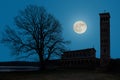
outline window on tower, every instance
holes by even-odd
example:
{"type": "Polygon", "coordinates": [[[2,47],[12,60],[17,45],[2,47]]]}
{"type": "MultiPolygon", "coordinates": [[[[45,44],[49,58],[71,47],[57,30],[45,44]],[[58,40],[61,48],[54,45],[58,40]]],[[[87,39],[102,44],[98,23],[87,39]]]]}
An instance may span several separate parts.
{"type": "Polygon", "coordinates": [[[106,49],[104,49],[105,54],[106,53],[106,49]]]}

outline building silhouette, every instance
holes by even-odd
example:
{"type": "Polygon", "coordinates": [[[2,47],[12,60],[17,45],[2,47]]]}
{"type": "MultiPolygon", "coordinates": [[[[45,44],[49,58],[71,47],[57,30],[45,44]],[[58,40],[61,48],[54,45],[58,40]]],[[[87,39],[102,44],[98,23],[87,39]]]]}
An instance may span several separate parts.
{"type": "Polygon", "coordinates": [[[110,60],[110,14],[108,13],[101,13],[99,14],[100,16],[100,65],[104,67],[105,66],[109,64],[110,60]]]}
{"type": "Polygon", "coordinates": [[[89,48],[81,50],[76,50],[64,52],[61,57],[61,59],[55,60],[49,60],[47,63],[47,65],[50,65],[48,66],[53,68],[53,66],[56,68],[60,67],[65,68],[87,68],[85,69],[89,68],[93,68],[93,69],[100,66],[104,67],[107,66],[110,62],[110,14],[108,13],[101,13],[99,14],[100,18],[100,59],[96,58],[96,50],[93,48],[89,48]]]}
{"type": "Polygon", "coordinates": [[[93,48],[89,48],[87,49],[77,50],[64,52],[64,54],[62,56],[62,66],[69,67],[87,67],[90,66],[88,67],[93,66],[94,63],[95,65],[96,55],[96,50],[93,48]]]}
{"type": "Polygon", "coordinates": [[[91,69],[95,68],[96,58],[96,50],[93,48],[88,48],[86,49],[78,50],[68,51],[63,53],[61,57],[61,59],[55,60],[49,60],[47,63],[47,65],[50,65],[47,67],[51,68],[49,67],[53,68],[54,65],[54,68],[82,68],[83,70],[83,68],[87,69],[88,67],[89,69],[93,68],[91,69]]]}

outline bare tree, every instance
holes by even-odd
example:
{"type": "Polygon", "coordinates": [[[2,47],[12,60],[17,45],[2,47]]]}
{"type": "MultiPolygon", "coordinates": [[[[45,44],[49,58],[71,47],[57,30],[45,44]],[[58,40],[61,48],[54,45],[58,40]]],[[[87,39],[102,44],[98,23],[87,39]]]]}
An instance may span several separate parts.
{"type": "Polygon", "coordinates": [[[21,13],[17,16],[15,18],[16,29],[13,29],[8,26],[5,31],[4,34],[4,38],[3,36],[2,42],[9,44],[13,49],[15,55],[23,54],[23,53],[27,54],[27,57],[36,53],[37,54],[38,54],[40,61],[40,68],[43,69],[45,68],[45,61],[50,59],[51,55],[59,55],[64,51],[66,50],[65,45],[67,42],[68,41],[64,41],[62,37],[62,29],[61,25],[57,19],[55,19],[55,17],[48,13],[46,11],[43,7],[41,7],[33,5],[29,5],[22,11],[19,12],[21,13]]]}

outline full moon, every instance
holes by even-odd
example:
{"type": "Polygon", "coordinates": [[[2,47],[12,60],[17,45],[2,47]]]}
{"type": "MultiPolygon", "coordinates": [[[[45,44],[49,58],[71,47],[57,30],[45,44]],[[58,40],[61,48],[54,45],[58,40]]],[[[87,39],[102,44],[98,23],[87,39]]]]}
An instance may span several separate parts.
{"type": "Polygon", "coordinates": [[[83,21],[76,21],[73,26],[73,29],[76,33],[81,34],[85,33],[87,29],[87,24],[83,21]]]}

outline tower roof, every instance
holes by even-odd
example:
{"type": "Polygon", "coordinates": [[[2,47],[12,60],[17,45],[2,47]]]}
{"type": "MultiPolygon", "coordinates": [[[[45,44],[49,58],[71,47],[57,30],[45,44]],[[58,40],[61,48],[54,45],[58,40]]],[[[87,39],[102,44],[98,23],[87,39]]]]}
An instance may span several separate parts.
{"type": "Polygon", "coordinates": [[[104,12],[106,13],[99,13],[100,17],[109,17],[110,19],[110,13],[108,12],[104,12]]]}

